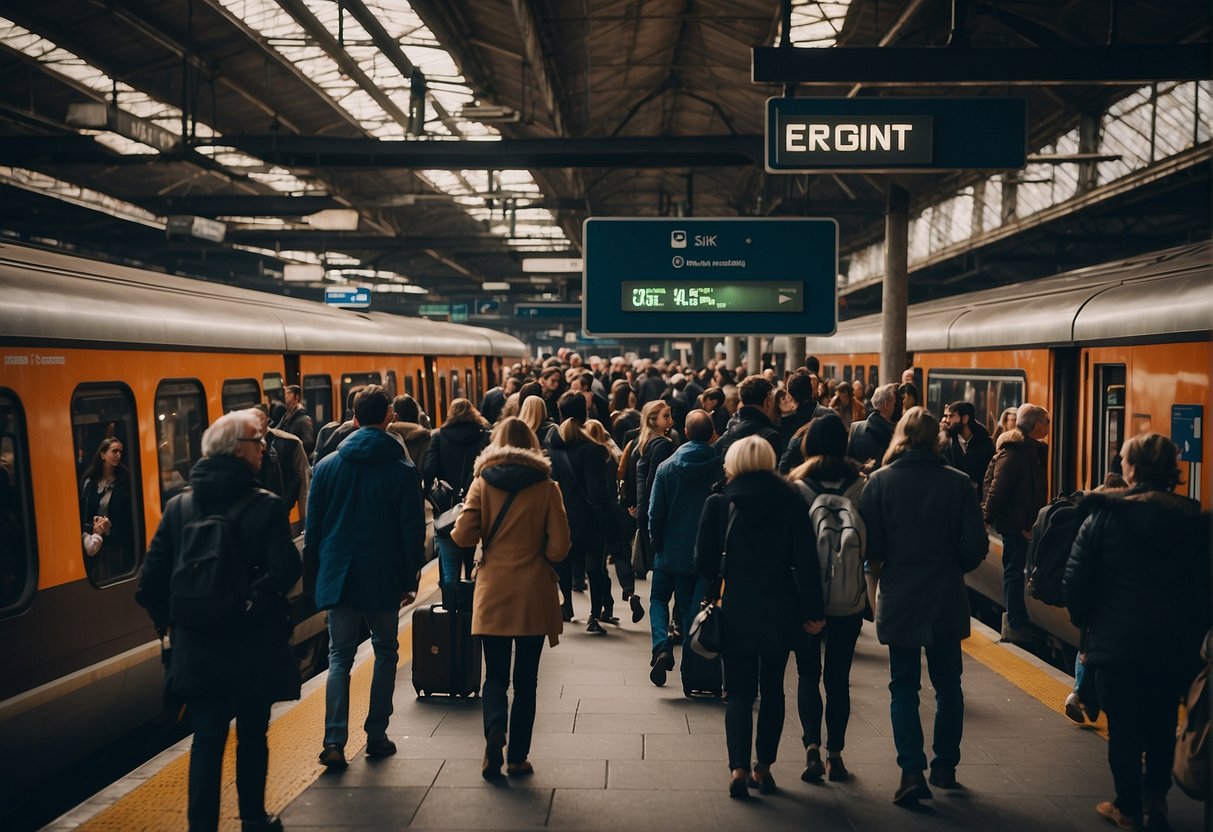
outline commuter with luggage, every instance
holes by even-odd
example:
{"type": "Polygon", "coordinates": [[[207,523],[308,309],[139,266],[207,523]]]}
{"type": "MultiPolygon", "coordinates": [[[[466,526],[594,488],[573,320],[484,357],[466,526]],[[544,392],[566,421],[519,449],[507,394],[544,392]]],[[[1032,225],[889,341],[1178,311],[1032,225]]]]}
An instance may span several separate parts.
{"type": "Polygon", "coordinates": [[[533,433],[521,419],[505,418],[494,429],[492,443],[476,460],[475,477],[451,537],[459,546],[472,547],[482,540],[482,551],[476,567],[476,588],[473,601],[472,634],[482,638],[486,675],[483,693],[483,711],[486,746],[481,772],[485,778],[499,777],[508,736],[507,774],[521,777],[534,771],[528,759],[535,713],[538,666],[545,636],[554,647],[563,628],[557,576],[551,565],[565,559],[572,541],[560,489],[551,478],[551,462],[541,453],[533,433]],[[513,706],[510,712],[507,695],[511,673],[511,650],[513,654],[513,706]]]}
{"type": "Polygon", "coordinates": [[[770,443],[760,436],[746,436],[733,444],[723,459],[726,482],[721,492],[708,497],[699,525],[695,563],[705,580],[718,587],[723,580],[723,636],[721,650],[729,694],[724,723],[731,776],[729,795],[735,798],[747,798],[749,786],[769,795],[777,790],[769,768],[775,761],[784,719],[784,675],[789,651],[795,647],[802,630],[816,636],[825,626],[818,562],[808,515],[799,496],[776,472],[776,457],[770,443]],[[756,743],[752,708],[761,688],[756,743]],[[757,766],[751,765],[756,751],[757,766]]]}
{"type": "Polygon", "coordinates": [[[366,725],[368,757],[383,757],[396,753],[395,744],[385,735],[391,714],[398,654],[399,609],[414,601],[422,565],[425,523],[417,471],[406,459],[403,445],[385,431],[391,419],[390,400],[383,387],[368,384],[354,400],[354,415],[358,428],[315,468],[305,533],[304,560],[320,564],[315,593],[316,608],[328,610],[329,670],[326,691],[326,719],[321,764],[339,769],[347,765],[344,750],[348,738],[349,674],[364,622],[369,629],[375,657],[366,725]]]}
{"type": "Polygon", "coordinates": [[[928,767],[918,711],[922,652],[925,647],[929,674],[937,695],[930,783],[945,789],[959,788],[956,777],[963,726],[962,660],[961,641],[970,635],[970,610],[964,574],[978,567],[988,551],[988,541],[976,494],[967,476],[947,465],[939,450],[939,422],[924,409],[914,406],[898,422],[881,469],[871,475],[860,499],[860,514],[866,528],[868,566],[879,579],[875,614],[877,638],[890,649],[891,719],[901,780],[893,801],[904,806],[933,797],[922,772],[928,767]]]}

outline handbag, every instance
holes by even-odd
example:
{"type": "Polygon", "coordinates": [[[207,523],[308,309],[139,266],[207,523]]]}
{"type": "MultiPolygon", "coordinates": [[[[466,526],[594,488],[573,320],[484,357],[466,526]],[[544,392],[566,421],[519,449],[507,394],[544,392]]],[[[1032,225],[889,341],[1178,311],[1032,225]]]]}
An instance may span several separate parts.
{"type": "Polygon", "coordinates": [[[444,538],[449,538],[463,509],[464,502],[462,497],[449,508],[435,516],[433,522],[433,529],[436,536],[444,538]]]}
{"type": "Polygon", "coordinates": [[[720,565],[714,592],[704,600],[701,608],[691,624],[689,642],[693,651],[706,659],[713,660],[719,656],[723,643],[723,610],[722,601],[728,538],[736,515],[736,508],[730,504],[727,527],[721,545],[720,565]]]}
{"type": "Polygon", "coordinates": [[[482,539],[482,543],[480,556],[475,561],[473,569],[470,577],[473,582],[475,581],[487,550],[495,536],[513,501],[518,492],[511,492],[507,497],[503,505],[493,523],[487,536],[482,539]]]}
{"type": "Polygon", "coordinates": [[[630,563],[635,576],[643,579],[648,572],[641,530],[637,529],[632,538],[630,556],[630,563]]]}
{"type": "MultiPolygon", "coordinates": [[[[430,502],[439,513],[435,515],[433,523],[434,533],[443,538],[449,538],[460,515],[469,485],[467,483],[456,493],[452,485],[441,479],[436,479],[432,485],[430,495],[430,502]]],[[[466,467],[468,452],[465,450],[461,463],[461,470],[466,467]]]]}

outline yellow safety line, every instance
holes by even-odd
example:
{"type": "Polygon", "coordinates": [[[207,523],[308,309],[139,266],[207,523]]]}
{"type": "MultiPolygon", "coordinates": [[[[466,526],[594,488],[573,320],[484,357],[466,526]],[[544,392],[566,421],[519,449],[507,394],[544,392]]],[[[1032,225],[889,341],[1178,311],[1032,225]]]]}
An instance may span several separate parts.
{"type": "MultiPolygon", "coordinates": [[[[964,652],[1052,710],[1064,715],[1064,701],[1073,688],[1069,685],[1022,658],[1013,650],[1002,647],[981,633],[974,631],[969,639],[962,642],[964,652]]],[[[1104,738],[1108,737],[1106,717],[1102,714],[1089,730],[1093,730],[1104,738]]]]}
{"type": "MultiPolygon", "coordinates": [[[[279,813],[318,779],[325,769],[317,760],[324,733],[325,689],[321,686],[304,696],[301,701],[273,722],[268,730],[269,760],[265,800],[269,814],[279,813]]],[[[135,832],[173,832],[187,828],[188,778],[190,755],[186,753],[166,766],[142,784],[79,827],[90,832],[135,832]]],[[[237,831],[240,827],[235,780],[235,728],[229,734],[224,753],[220,813],[220,829],[237,831]]],[[[360,726],[365,720],[369,705],[369,693],[374,661],[369,657],[351,671],[349,725],[360,726]]],[[[400,631],[399,660],[402,665],[412,659],[411,621],[400,631]]],[[[437,589],[437,570],[431,569],[424,573],[418,593],[419,600],[437,589]]],[[[359,731],[352,731],[346,749],[347,760],[365,747],[365,736],[359,731]]]]}

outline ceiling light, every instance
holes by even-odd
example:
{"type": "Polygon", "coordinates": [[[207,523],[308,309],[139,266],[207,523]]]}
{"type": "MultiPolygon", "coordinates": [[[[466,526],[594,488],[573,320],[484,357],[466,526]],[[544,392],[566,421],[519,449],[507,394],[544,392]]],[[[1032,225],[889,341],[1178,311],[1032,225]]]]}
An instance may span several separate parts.
{"type": "Polygon", "coordinates": [[[482,290],[487,292],[506,291],[510,290],[510,284],[507,282],[487,281],[482,284],[482,290]]]}
{"type": "Polygon", "coordinates": [[[353,209],[326,209],[305,217],[304,220],[312,227],[318,230],[329,231],[356,231],[359,223],[359,213],[353,209]]]}
{"type": "Polygon", "coordinates": [[[581,272],[583,268],[583,262],[581,258],[523,258],[522,263],[522,271],[532,273],[568,273],[581,272]]]}
{"type": "Polygon", "coordinates": [[[285,264],[283,272],[283,281],[288,282],[301,282],[310,283],[323,281],[325,272],[324,267],[317,264],[285,264]]]}
{"type": "Polygon", "coordinates": [[[520,114],[517,110],[508,107],[495,105],[474,104],[461,107],[455,114],[456,118],[484,123],[516,123],[520,121],[520,114]]]}

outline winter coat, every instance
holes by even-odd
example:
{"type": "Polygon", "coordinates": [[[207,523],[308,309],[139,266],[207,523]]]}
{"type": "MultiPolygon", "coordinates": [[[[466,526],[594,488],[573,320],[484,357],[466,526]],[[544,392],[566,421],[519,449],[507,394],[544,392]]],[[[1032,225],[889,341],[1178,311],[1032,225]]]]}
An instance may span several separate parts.
{"type": "Polygon", "coordinates": [[[368,427],[357,430],[314,469],[305,534],[304,560],[319,565],[315,597],[316,608],[325,609],[341,605],[363,610],[397,610],[402,594],[417,589],[420,568],[424,563],[423,545],[425,523],[417,471],[405,458],[404,446],[383,430],[368,427]]]}
{"type": "Polygon", "coordinates": [[[557,575],[550,563],[564,560],[572,543],[560,487],[550,478],[551,464],[540,451],[496,446],[486,449],[475,462],[475,477],[451,536],[456,545],[472,548],[489,533],[510,493],[517,494],[489,546],[482,554],[476,575],[476,588],[473,598],[472,634],[501,636],[546,635],[554,646],[563,628],[557,575]]]}
{"type": "Polygon", "coordinates": [[[947,465],[943,457],[927,449],[909,450],[870,476],[858,504],[867,532],[867,558],[875,573],[879,565],[879,587],[876,604],[877,637],[882,644],[898,647],[925,647],[966,639],[970,632],[970,612],[964,574],[976,568],[985,558],[989,543],[975,492],[966,476],[947,465]]]}
{"type": "Polygon", "coordinates": [[[502,387],[498,386],[486,392],[477,408],[483,417],[492,424],[496,423],[506,403],[507,398],[502,387]]]}
{"type": "Polygon", "coordinates": [[[674,454],[676,447],[675,442],[664,436],[656,436],[649,440],[643,451],[638,454],[633,448],[633,456],[635,460],[636,518],[639,529],[644,530],[644,540],[649,543],[651,552],[651,542],[648,537],[648,514],[653,484],[659,466],[674,454]]]}
{"type": "Polygon", "coordinates": [[[983,517],[1001,534],[1012,534],[1031,529],[1041,508],[1048,502],[1047,478],[1045,464],[1048,446],[1016,429],[1010,429],[999,436],[996,445],[996,452],[984,475],[984,492],[983,517]]]}
{"type": "Polygon", "coordinates": [[[314,469],[320,461],[335,451],[346,438],[359,428],[352,419],[341,422],[331,422],[322,427],[317,436],[315,448],[311,461],[314,469]]]}
{"type": "Polygon", "coordinates": [[[828,408],[822,406],[813,400],[799,404],[794,412],[787,415],[782,418],[778,428],[785,449],[790,449],[792,437],[805,425],[815,418],[833,412],[828,408]]]}
{"type": "Polygon", "coordinates": [[[722,460],[731,444],[744,437],[754,435],[760,436],[771,444],[777,460],[781,457],[785,449],[785,442],[776,426],[762,410],[756,406],[746,405],[739,408],[729,428],[718,440],[715,446],[722,460]]]}
{"type": "Polygon", "coordinates": [[[944,451],[944,455],[949,465],[967,474],[974,486],[979,489],[983,488],[984,476],[995,453],[995,445],[987,430],[981,423],[970,420],[970,426],[972,433],[966,449],[962,449],[960,438],[953,435],[944,451]]]}
{"type": "Polygon", "coordinates": [[[891,441],[894,425],[878,411],[874,411],[864,420],[851,425],[846,456],[863,464],[875,459],[876,467],[880,466],[891,441]]]}
{"type": "Polygon", "coordinates": [[[717,437],[721,437],[727,432],[730,419],[730,415],[726,407],[721,403],[711,413],[714,429],[717,437]]]}
{"type": "Polygon", "coordinates": [[[612,491],[615,482],[607,477],[607,461],[609,454],[605,447],[589,439],[566,444],[557,432],[552,434],[547,447],[551,459],[553,479],[559,484],[572,539],[579,549],[592,545],[597,541],[617,546],[619,532],[614,511],[612,491]]]}
{"type": "Polygon", "coordinates": [[[1085,629],[1085,649],[1087,665],[1127,665],[1163,668],[1188,680],[1195,673],[1201,640],[1209,621],[1209,523],[1194,500],[1146,486],[1089,493],[1081,502],[1088,515],[1080,528],[1066,566],[1064,584],[1066,604],[1073,624],[1085,629]]]}
{"type": "Polygon", "coordinates": [[[708,498],[698,528],[695,561],[696,569],[710,582],[717,580],[727,530],[727,553],[724,569],[723,622],[723,653],[752,653],[789,651],[800,641],[804,622],[825,620],[818,561],[808,514],[799,495],[772,471],[757,471],[738,476],[708,498]],[[732,530],[727,529],[730,506],[737,508],[732,530]]]}
{"type": "Polygon", "coordinates": [[[289,511],[298,503],[300,519],[305,518],[311,477],[311,469],[307,462],[308,456],[301,440],[295,434],[271,427],[266,438],[278,455],[278,464],[281,472],[283,485],[283,501],[289,511]]]}
{"type": "Polygon", "coordinates": [[[724,477],[722,462],[714,448],[705,442],[691,441],[678,448],[673,455],[658,466],[652,487],[647,515],[649,536],[655,551],[654,568],[676,574],[695,574],[695,540],[704,503],[710,495],[712,487],[724,477]]]}
{"type": "MultiPolygon", "coordinates": [[[[234,521],[233,538],[252,579],[259,582],[252,609],[240,618],[214,629],[171,628],[172,655],[166,676],[169,689],[183,698],[245,695],[268,702],[299,698],[301,677],[290,644],[292,629],[289,606],[285,597],[302,573],[299,554],[292,540],[287,511],[280,498],[260,488],[234,521]]],[[[159,631],[170,625],[170,587],[182,526],[191,519],[183,516],[182,494],[169,501],[149,548],[140,577],[135,600],[147,609],[159,631]]],[[[208,513],[223,512],[257,487],[253,472],[242,460],[225,455],[200,459],[191,470],[190,482],[195,509],[208,513]]]]}
{"type": "Polygon", "coordinates": [[[638,407],[642,408],[647,402],[658,400],[664,395],[667,385],[665,380],[658,374],[648,374],[636,383],[638,402],[638,407]]]}
{"type": "MultiPolygon", "coordinates": [[[[461,491],[470,486],[475,458],[489,443],[489,431],[477,421],[462,421],[455,423],[448,422],[431,436],[431,440],[422,463],[422,471],[425,494],[430,494],[436,480],[441,479],[451,486],[456,495],[461,491]]],[[[446,510],[450,505],[437,505],[438,510],[446,510]]]]}
{"type": "Polygon", "coordinates": [[[291,433],[300,439],[308,456],[314,451],[316,444],[315,428],[312,418],[303,407],[297,406],[284,414],[276,427],[281,430],[291,433]]]}
{"type": "MultiPolygon", "coordinates": [[[[95,582],[104,582],[126,575],[133,571],[137,563],[131,482],[129,474],[121,473],[113,481],[109,502],[105,513],[111,524],[109,533],[103,537],[101,549],[94,555],[85,559],[86,571],[95,582]]],[[[103,494],[98,492],[95,483],[87,477],[81,486],[81,529],[84,534],[93,534],[93,518],[102,514],[100,504],[103,494]]]]}
{"type": "Polygon", "coordinates": [[[431,430],[417,423],[405,422],[393,422],[388,425],[388,430],[397,436],[404,442],[408,458],[411,463],[419,468],[425,457],[431,443],[432,435],[431,430]]]}

